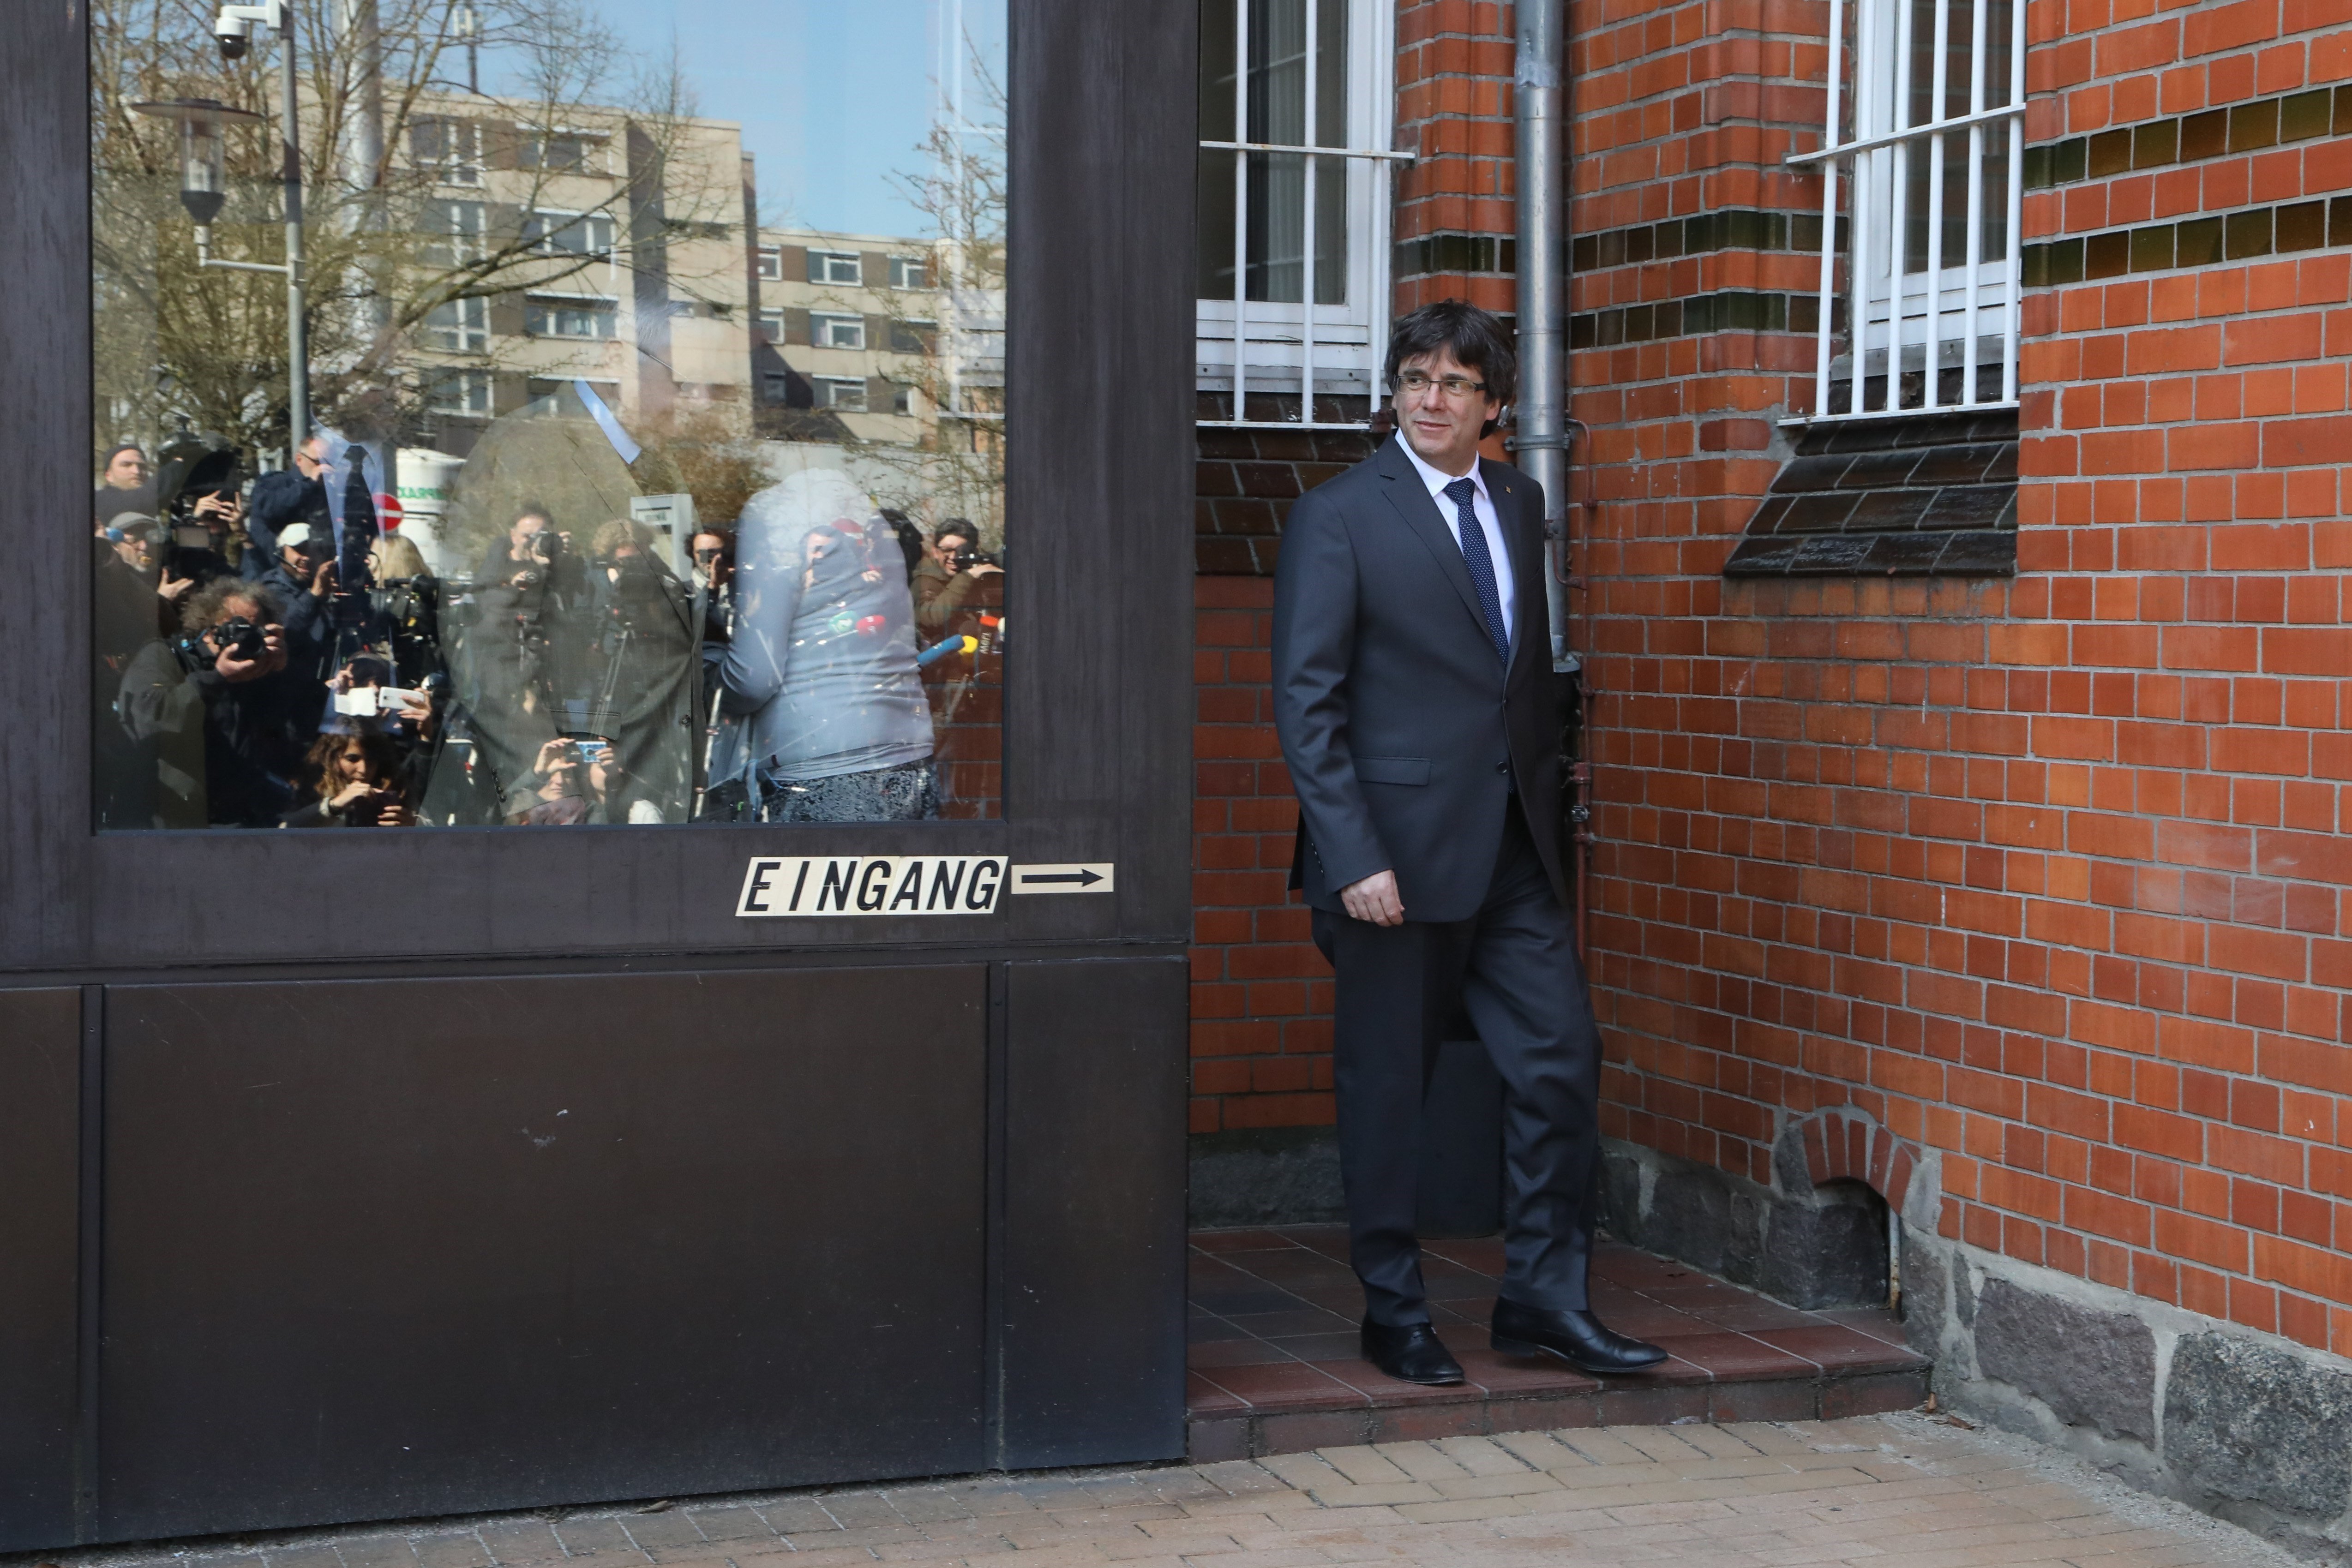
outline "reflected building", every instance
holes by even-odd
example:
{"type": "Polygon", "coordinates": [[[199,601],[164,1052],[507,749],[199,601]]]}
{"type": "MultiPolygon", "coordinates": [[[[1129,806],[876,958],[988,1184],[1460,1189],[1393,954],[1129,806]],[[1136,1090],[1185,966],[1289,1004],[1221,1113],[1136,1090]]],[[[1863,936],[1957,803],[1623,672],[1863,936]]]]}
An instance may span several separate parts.
{"type": "Polygon", "coordinates": [[[426,190],[418,202],[419,264],[447,277],[449,297],[425,315],[414,344],[422,443],[462,458],[488,422],[583,381],[632,428],[692,421],[708,426],[707,437],[749,437],[751,428],[751,289],[743,263],[751,172],[736,123],[705,119],[651,120],[614,110],[573,107],[557,126],[535,127],[493,99],[434,100],[409,128],[407,160],[426,190]],[[480,288],[467,276],[488,268],[496,287],[480,288]]]}
{"type": "Polygon", "coordinates": [[[787,227],[760,229],[751,258],[753,423],[772,465],[786,469],[838,465],[854,474],[883,504],[905,512],[928,531],[950,516],[973,518],[992,546],[1000,545],[1003,288],[989,273],[992,253],[970,243],[787,227]]]}

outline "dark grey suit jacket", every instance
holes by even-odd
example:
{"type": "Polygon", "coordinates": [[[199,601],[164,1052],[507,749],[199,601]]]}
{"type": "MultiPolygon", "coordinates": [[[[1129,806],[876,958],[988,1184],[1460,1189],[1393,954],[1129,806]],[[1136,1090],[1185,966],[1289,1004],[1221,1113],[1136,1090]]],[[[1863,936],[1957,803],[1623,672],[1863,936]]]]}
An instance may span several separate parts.
{"type": "Polygon", "coordinates": [[[1563,908],[1569,903],[1559,844],[1558,689],[1549,654],[1540,486],[1512,466],[1481,460],[1516,580],[1512,649],[1507,664],[1496,655],[1459,545],[1394,436],[1370,458],[1297,501],[1286,526],[1276,575],[1273,685],[1276,728],[1302,813],[1291,881],[1318,909],[1339,911],[1339,889],[1386,868],[1395,871],[1407,920],[1438,922],[1467,918],[1477,911],[1493,876],[1510,788],[1515,781],[1538,857],[1563,908]]]}

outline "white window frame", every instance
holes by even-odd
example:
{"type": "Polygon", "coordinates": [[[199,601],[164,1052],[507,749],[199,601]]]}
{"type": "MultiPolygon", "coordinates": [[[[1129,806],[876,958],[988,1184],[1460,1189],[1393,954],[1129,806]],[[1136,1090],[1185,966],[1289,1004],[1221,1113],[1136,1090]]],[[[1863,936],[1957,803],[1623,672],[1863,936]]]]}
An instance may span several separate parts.
{"type": "Polygon", "coordinates": [[[603,210],[584,212],[551,208],[533,208],[525,212],[525,244],[541,255],[579,256],[597,260],[611,261],[617,245],[617,225],[612,213],[603,210]],[[558,235],[578,229],[590,243],[581,249],[552,243],[558,235]],[[595,246],[598,225],[602,226],[603,246],[595,246]]]}
{"type": "Polygon", "coordinates": [[[756,248],[756,276],[761,281],[782,281],[782,246],[759,245],[756,248]]]}
{"type": "Polygon", "coordinates": [[[833,287],[862,287],[862,256],[858,253],[811,247],[807,251],[811,277],[807,279],[812,285],[833,287]],[[845,262],[848,263],[848,277],[832,276],[833,263],[845,262]]]}
{"type": "Polygon", "coordinates": [[[818,374],[808,377],[814,393],[814,403],[816,408],[844,413],[868,413],[867,385],[865,378],[818,374]],[[845,389],[853,389],[856,402],[853,404],[839,402],[845,389]]]}
{"type": "Polygon", "coordinates": [[[549,129],[528,129],[520,136],[516,160],[518,170],[541,174],[577,177],[602,177],[606,173],[611,136],[607,131],[559,127],[549,129]],[[576,168],[548,164],[546,155],[550,144],[565,139],[577,142],[581,155],[576,168]]]}
{"type": "Polygon", "coordinates": [[[789,402],[791,375],[788,371],[762,371],[761,376],[761,401],[770,406],[783,406],[789,402]]]}
{"type": "Polygon", "coordinates": [[[487,204],[475,198],[437,196],[428,199],[421,214],[426,222],[425,231],[433,240],[424,249],[424,258],[428,264],[454,267],[477,261],[483,256],[487,234],[487,204]]]}
{"type": "Polygon", "coordinates": [[[929,259],[926,256],[914,256],[893,255],[887,260],[889,287],[896,290],[919,290],[929,287],[929,259]]]}
{"type": "MultiPolygon", "coordinates": [[[[1364,396],[1376,406],[1390,312],[1392,173],[1414,155],[1391,149],[1394,110],[1394,0],[1349,0],[1349,46],[1345,72],[1349,99],[1343,147],[1303,147],[1248,142],[1248,77],[1251,0],[1234,0],[1236,77],[1233,126],[1203,126],[1202,151],[1229,153],[1234,159],[1234,298],[1196,300],[1196,387],[1232,394],[1232,418],[1198,422],[1217,428],[1361,428],[1361,423],[1313,420],[1312,398],[1301,397],[1301,420],[1266,421],[1244,417],[1251,389],[1297,395],[1310,383],[1313,395],[1364,396]],[[1261,154],[1305,154],[1303,303],[1247,300],[1248,160],[1261,154]],[[1317,182],[1321,165],[1335,158],[1347,169],[1349,239],[1343,304],[1315,305],[1317,182]]],[[[1306,0],[1306,124],[1311,139],[1318,118],[1319,6],[1306,0]]]]}
{"type": "Polygon", "coordinates": [[[444,417],[488,418],[492,412],[492,384],[488,371],[433,367],[426,369],[425,409],[428,413],[444,417]],[[453,400],[447,395],[450,388],[457,388],[457,396],[453,400]]]}
{"type": "Polygon", "coordinates": [[[478,188],[483,183],[482,130],[480,122],[445,115],[421,115],[411,122],[409,139],[412,167],[433,172],[440,184],[478,188]],[[443,140],[440,153],[419,155],[415,150],[417,136],[428,127],[437,131],[443,140]]]}
{"type": "Polygon", "coordinates": [[[758,313],[755,329],[763,341],[772,344],[781,344],[784,341],[785,329],[785,311],[780,308],[762,308],[758,313]]]}
{"type": "MultiPolygon", "coordinates": [[[[2011,38],[1988,38],[1988,0],[1971,4],[1969,107],[1959,115],[1947,113],[1947,48],[1933,48],[1932,120],[1908,124],[1913,23],[1911,0],[1856,0],[1853,139],[1841,143],[1845,0],[1831,0],[1824,146],[1787,158],[1790,166],[1820,163],[1824,185],[1814,413],[1787,423],[2017,406],[2021,293],[2021,216],[2026,56],[2025,0],[2011,0],[2011,38]],[[1828,412],[1835,360],[1836,247],[1840,162],[1849,169],[1851,262],[1848,272],[1850,409],[1842,414],[1828,412]],[[1969,187],[1964,263],[1941,266],[1946,146],[1954,136],[1966,136],[1969,187]],[[1937,262],[1913,277],[1906,271],[1904,193],[1913,156],[1928,159],[1928,242],[1937,262]],[[1988,191],[1983,181],[1986,129],[2005,123],[2009,164],[2005,192],[1988,191]],[[1992,200],[2006,200],[2005,257],[1987,260],[1981,256],[1986,214],[1992,200]],[[1998,399],[1978,397],[1985,338],[1998,336],[2002,386],[1998,399]],[[2004,54],[2009,67],[2008,102],[1988,108],[1987,80],[2004,54]],[[1906,404],[1901,383],[1914,354],[1922,371],[1922,400],[1906,404]],[[1961,371],[1959,402],[1941,402],[1938,371],[1955,366],[1961,371]],[[1880,408],[1862,407],[1875,364],[1885,389],[1880,408]]],[[[1951,0],[1933,0],[1937,39],[1949,42],[1951,0]]]]}
{"type": "Polygon", "coordinates": [[[858,314],[811,310],[810,315],[810,339],[812,347],[862,351],[867,347],[864,317],[858,314]],[[835,329],[847,328],[854,341],[837,340],[834,335],[835,329]]]}
{"type": "Polygon", "coordinates": [[[607,341],[618,338],[618,301],[611,298],[544,293],[526,294],[526,331],[531,336],[551,340],[583,341],[607,341]],[[549,311],[573,310],[602,314],[610,329],[603,333],[574,333],[530,325],[534,319],[544,321],[549,311]]]}
{"type": "Polygon", "coordinates": [[[425,319],[425,334],[431,347],[447,352],[480,353],[488,350],[489,335],[488,300],[479,295],[449,299],[433,308],[425,319]]]}

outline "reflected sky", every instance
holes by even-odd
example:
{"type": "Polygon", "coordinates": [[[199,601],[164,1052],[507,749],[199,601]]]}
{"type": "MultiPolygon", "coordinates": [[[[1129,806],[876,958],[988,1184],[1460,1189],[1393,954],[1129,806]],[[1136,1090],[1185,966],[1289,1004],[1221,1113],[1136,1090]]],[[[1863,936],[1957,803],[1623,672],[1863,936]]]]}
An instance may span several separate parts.
{"type": "Polygon", "coordinates": [[[1003,60],[1003,0],[604,0],[605,16],[650,58],[675,47],[705,116],[741,122],[745,149],[756,159],[763,221],[844,232],[917,235],[929,227],[887,177],[893,171],[917,168],[933,111],[943,32],[954,12],[984,60],[1003,60]]]}

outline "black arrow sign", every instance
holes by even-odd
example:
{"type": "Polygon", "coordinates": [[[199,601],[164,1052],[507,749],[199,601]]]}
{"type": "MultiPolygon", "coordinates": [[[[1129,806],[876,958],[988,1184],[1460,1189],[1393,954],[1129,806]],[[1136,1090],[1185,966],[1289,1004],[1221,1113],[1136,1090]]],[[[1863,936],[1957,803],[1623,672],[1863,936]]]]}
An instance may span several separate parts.
{"type": "Polygon", "coordinates": [[[1084,886],[1104,880],[1100,874],[1084,870],[1074,873],[1034,874],[1024,874],[1021,878],[1023,884],[1044,883],[1074,883],[1084,886]]]}

